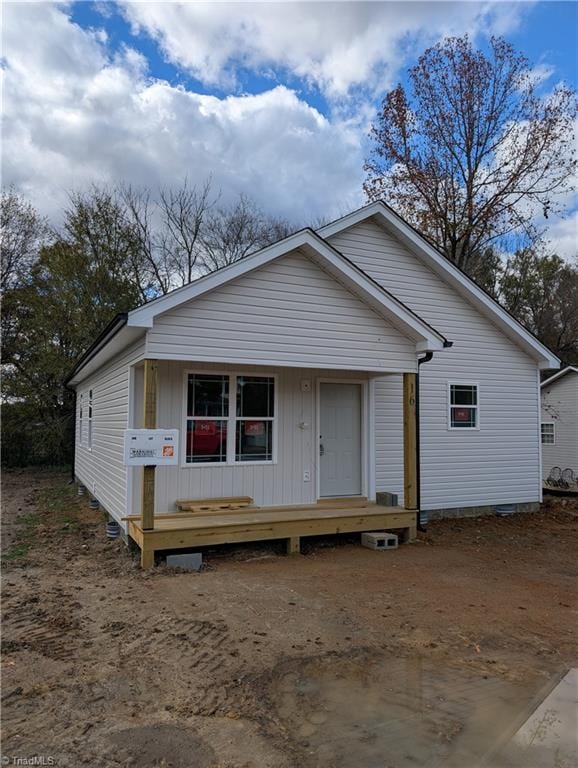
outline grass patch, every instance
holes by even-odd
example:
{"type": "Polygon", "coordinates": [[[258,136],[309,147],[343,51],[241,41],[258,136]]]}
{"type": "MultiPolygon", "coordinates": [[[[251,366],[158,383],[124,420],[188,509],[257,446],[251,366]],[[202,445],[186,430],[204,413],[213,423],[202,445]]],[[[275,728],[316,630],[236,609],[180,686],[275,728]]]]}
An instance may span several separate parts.
{"type": "Polygon", "coordinates": [[[41,521],[41,514],[34,512],[20,515],[17,520],[19,527],[15,543],[1,554],[3,562],[14,562],[26,557],[35,541],[36,535],[36,530],[41,521]]]}

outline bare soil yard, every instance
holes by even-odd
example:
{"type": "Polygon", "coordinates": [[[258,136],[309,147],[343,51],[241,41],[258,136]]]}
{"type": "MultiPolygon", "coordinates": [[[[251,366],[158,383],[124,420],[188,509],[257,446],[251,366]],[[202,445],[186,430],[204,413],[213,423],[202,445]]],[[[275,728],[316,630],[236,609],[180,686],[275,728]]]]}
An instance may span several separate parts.
{"type": "Polygon", "coordinates": [[[384,553],[360,548],[358,537],[321,539],[306,545],[302,556],[285,557],[274,543],[207,551],[201,574],[172,572],[163,567],[144,573],[122,543],[106,541],[103,513],[92,511],[63,474],[6,473],[3,482],[2,674],[3,752],[5,758],[51,756],[57,766],[185,766],[189,768],[297,768],[315,766],[342,768],[400,768],[404,766],[474,766],[495,747],[508,738],[552,679],[577,663],[578,502],[550,498],[536,514],[432,523],[417,543],[384,553]]]}

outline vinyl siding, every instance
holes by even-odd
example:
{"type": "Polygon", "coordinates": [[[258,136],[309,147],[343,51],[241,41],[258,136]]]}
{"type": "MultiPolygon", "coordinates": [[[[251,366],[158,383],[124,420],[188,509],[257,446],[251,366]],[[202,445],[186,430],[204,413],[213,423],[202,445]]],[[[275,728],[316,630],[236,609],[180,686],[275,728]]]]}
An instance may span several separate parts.
{"type": "Polygon", "coordinates": [[[552,467],[557,466],[563,470],[567,468],[573,469],[574,473],[578,475],[578,374],[570,371],[549,386],[542,387],[542,422],[555,422],[555,444],[542,444],[543,477],[547,478],[552,467]]]}
{"type": "MultiPolygon", "coordinates": [[[[434,359],[421,367],[421,458],[422,506],[423,510],[533,501],[540,499],[539,393],[536,363],[486,318],[396,239],[374,222],[366,221],[330,237],[331,244],[453,342],[453,347],[435,354],[434,359]],[[475,431],[449,431],[447,391],[449,381],[478,383],[480,388],[480,429],[475,431]]],[[[376,384],[376,467],[377,489],[400,493],[403,485],[403,465],[398,452],[402,447],[401,390],[391,381],[376,384]]]]}
{"type": "Polygon", "coordinates": [[[327,367],[336,369],[400,371],[416,369],[415,345],[396,328],[381,317],[308,258],[297,251],[275,261],[262,268],[168,312],[155,319],[153,328],[148,332],[147,353],[149,357],[215,362],[263,365],[327,367]]]}
{"type": "Polygon", "coordinates": [[[127,475],[123,460],[124,430],[128,427],[130,367],[144,353],[144,339],[122,352],[97,372],[77,386],[76,438],[75,455],[75,474],[82,484],[98,499],[105,510],[119,521],[127,512],[127,475]],[[88,393],[92,389],[93,395],[92,451],[88,449],[88,393]],[[80,393],[84,401],[82,436],[79,427],[80,393]]]}
{"type": "MultiPolygon", "coordinates": [[[[158,404],[157,417],[159,427],[180,429],[181,438],[181,458],[184,438],[184,383],[187,370],[273,374],[277,374],[277,417],[276,422],[277,460],[275,464],[242,464],[206,467],[193,465],[157,468],[156,477],[156,509],[159,514],[174,510],[177,499],[248,495],[259,505],[274,505],[312,503],[317,500],[316,382],[319,377],[365,381],[368,377],[364,373],[308,369],[200,364],[160,360],[158,368],[158,404]],[[312,385],[308,391],[303,391],[302,383],[305,379],[312,385]],[[310,471],[311,481],[304,481],[303,472],[310,471]]],[[[138,503],[136,495],[134,511],[138,513],[138,503]]],[[[134,474],[136,480],[138,469],[134,474]]]]}

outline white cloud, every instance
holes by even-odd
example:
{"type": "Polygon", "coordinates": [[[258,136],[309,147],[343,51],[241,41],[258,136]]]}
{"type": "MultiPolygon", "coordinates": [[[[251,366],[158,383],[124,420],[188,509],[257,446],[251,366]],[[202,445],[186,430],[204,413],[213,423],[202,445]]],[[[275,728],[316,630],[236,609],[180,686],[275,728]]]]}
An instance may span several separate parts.
{"type": "Polygon", "coordinates": [[[420,46],[446,35],[469,33],[474,36],[480,31],[504,33],[517,25],[527,3],[463,2],[371,2],[194,3],[134,2],[123,0],[120,4],[134,31],[147,33],[158,42],[168,60],[184,68],[204,83],[231,88],[235,83],[239,66],[265,72],[271,68],[279,68],[318,87],[330,98],[343,97],[353,85],[372,89],[389,87],[405,61],[405,48],[417,37],[420,46]]]}
{"type": "Polygon", "coordinates": [[[52,215],[66,199],[66,190],[83,187],[94,181],[107,182],[123,181],[151,185],[176,183],[185,176],[200,181],[211,175],[226,197],[244,190],[269,210],[299,220],[309,220],[323,214],[334,215],[361,202],[362,152],[360,133],[355,125],[326,118],[286,87],[279,86],[258,95],[219,98],[194,93],[148,77],[144,58],[128,47],[111,60],[99,32],[87,32],[71,22],[66,7],[47,4],[7,4],[4,11],[4,90],[3,183],[12,183],[31,196],[41,210],[52,215]]]}
{"type": "Polygon", "coordinates": [[[549,244],[548,251],[554,253],[563,258],[569,261],[575,260],[578,255],[578,210],[574,210],[567,218],[559,219],[548,229],[547,237],[549,244]]]}

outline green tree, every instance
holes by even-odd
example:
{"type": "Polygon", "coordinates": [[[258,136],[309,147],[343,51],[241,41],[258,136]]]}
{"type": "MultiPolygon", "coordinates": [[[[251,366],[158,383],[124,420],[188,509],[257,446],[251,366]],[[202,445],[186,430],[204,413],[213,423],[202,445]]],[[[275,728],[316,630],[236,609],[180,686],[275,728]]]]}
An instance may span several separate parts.
{"type": "Polygon", "coordinates": [[[64,379],[74,362],[115,314],[133,308],[142,298],[141,286],[135,281],[133,239],[130,226],[125,226],[116,207],[100,197],[74,197],[65,216],[63,236],[41,248],[25,279],[4,293],[3,300],[2,329],[3,333],[3,390],[4,412],[3,426],[4,462],[11,462],[11,455],[18,456],[18,462],[55,464],[71,458],[72,396],[63,386],[64,379]]]}
{"type": "Polygon", "coordinates": [[[578,264],[573,265],[566,262],[556,255],[539,255],[533,249],[519,250],[506,264],[500,284],[500,300],[511,313],[567,364],[578,364],[578,264]]]}

